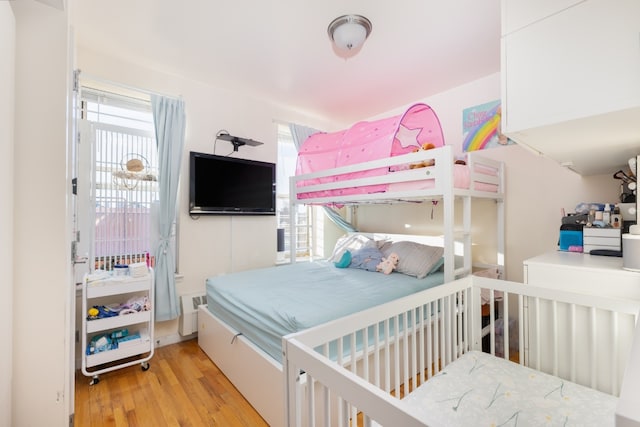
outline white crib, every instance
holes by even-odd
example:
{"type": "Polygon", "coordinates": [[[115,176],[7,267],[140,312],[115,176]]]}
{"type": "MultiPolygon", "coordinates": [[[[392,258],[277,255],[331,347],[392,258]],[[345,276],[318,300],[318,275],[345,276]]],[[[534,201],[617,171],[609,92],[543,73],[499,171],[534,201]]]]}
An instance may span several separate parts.
{"type": "MultiPolygon", "coordinates": [[[[424,405],[436,383],[451,379],[456,368],[465,363],[486,363],[485,356],[476,352],[482,350],[500,358],[518,362],[498,361],[522,378],[543,378],[547,381],[558,381],[560,393],[578,393],[571,409],[560,408],[571,422],[579,415],[588,416],[590,411],[606,412],[605,419],[613,426],[617,404],[619,420],[633,424],[637,405],[627,403],[637,381],[627,380],[622,387],[625,369],[629,365],[628,378],[633,367],[629,361],[640,303],[636,301],[600,298],[539,288],[512,282],[470,276],[408,297],[285,337],[283,341],[287,426],[345,426],[354,425],[414,426],[439,425],[443,419],[437,409],[426,411],[424,405]],[[549,343],[550,348],[535,349],[553,355],[552,366],[535,367],[536,371],[524,366],[525,332],[534,336],[546,335],[551,338],[539,342],[549,343]],[[589,351],[570,345],[570,351],[558,352],[557,336],[570,336],[577,323],[589,324],[589,351]],[[574,364],[578,357],[588,367],[587,372],[571,371],[564,380],[552,375],[558,372],[558,366],[574,364]],[[550,321],[540,322],[540,307],[548,306],[550,321]],[[607,403],[606,409],[595,408],[585,398],[607,403]],[[604,350],[612,363],[597,363],[604,350]],[[422,408],[409,404],[419,399],[422,408]]],[[[527,411],[514,408],[514,415],[525,417],[527,411]]],[[[512,389],[520,381],[511,377],[512,389]]],[[[479,395],[495,393],[498,389],[485,391],[479,395]]],[[[636,342],[636,352],[640,352],[640,342],[636,342]]],[[[571,400],[564,395],[559,402],[571,400]]],[[[459,422],[460,417],[446,422],[459,422]]]]}

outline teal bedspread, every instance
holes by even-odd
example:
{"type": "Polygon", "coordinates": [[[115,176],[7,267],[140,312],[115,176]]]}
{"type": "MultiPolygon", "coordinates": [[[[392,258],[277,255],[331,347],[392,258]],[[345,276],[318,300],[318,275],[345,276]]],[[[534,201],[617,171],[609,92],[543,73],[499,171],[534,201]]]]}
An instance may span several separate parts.
{"type": "Polygon", "coordinates": [[[423,290],[443,283],[443,273],[438,272],[421,279],[395,272],[388,275],[351,268],[337,268],[330,262],[320,261],[316,262],[303,262],[241,272],[208,278],[206,284],[208,309],[215,315],[278,361],[282,360],[281,342],[283,336],[423,290]]]}

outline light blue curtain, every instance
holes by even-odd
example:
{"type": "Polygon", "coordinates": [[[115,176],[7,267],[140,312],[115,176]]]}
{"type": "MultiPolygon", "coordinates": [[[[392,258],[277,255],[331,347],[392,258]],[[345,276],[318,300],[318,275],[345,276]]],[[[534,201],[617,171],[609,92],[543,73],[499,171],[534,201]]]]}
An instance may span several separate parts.
{"type": "Polygon", "coordinates": [[[289,126],[290,131],[297,151],[299,151],[300,147],[304,141],[312,135],[319,132],[318,130],[308,127],[291,123],[289,126]]]}
{"type": "Polygon", "coordinates": [[[175,256],[172,243],[176,212],[177,194],[184,144],[186,119],[183,100],[152,95],[151,100],[158,151],[159,165],[158,183],[159,187],[159,203],[158,222],[159,242],[156,250],[155,279],[155,318],[159,321],[171,320],[179,317],[179,307],[175,285],[175,256]]]}
{"type": "Polygon", "coordinates": [[[327,206],[323,206],[324,212],[331,221],[339,227],[348,232],[356,232],[358,231],[352,224],[347,221],[336,211],[332,208],[327,206]]]}
{"type": "MultiPolygon", "coordinates": [[[[319,132],[318,130],[304,126],[291,123],[288,125],[297,151],[299,151],[301,145],[306,139],[315,133],[319,132]]],[[[337,212],[333,209],[327,206],[323,206],[324,211],[331,221],[347,232],[356,232],[357,230],[337,212]]]]}

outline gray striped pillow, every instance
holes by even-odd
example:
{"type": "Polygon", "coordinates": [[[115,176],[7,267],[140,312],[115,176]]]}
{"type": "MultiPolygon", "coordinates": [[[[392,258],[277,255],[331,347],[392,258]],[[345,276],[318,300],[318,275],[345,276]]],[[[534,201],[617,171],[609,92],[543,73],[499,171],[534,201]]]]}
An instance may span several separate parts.
{"type": "Polygon", "coordinates": [[[436,247],[408,241],[400,241],[389,244],[385,244],[381,249],[386,259],[391,253],[397,253],[399,260],[396,271],[421,279],[427,276],[433,268],[443,257],[444,251],[442,247],[436,247]]]}

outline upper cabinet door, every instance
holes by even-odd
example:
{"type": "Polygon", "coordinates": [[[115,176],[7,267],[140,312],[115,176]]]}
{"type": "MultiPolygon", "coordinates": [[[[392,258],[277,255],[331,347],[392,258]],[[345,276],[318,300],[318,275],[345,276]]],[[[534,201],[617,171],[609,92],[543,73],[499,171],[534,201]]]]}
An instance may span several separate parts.
{"type": "Polygon", "coordinates": [[[527,26],[552,15],[560,12],[574,5],[586,1],[583,0],[503,0],[502,5],[502,34],[503,36],[527,26]]]}
{"type": "MultiPolygon", "coordinates": [[[[502,69],[503,131],[517,142],[521,142],[567,165],[573,165],[578,156],[592,156],[604,145],[610,146],[604,155],[610,157],[614,156],[611,146],[624,146],[626,154],[640,149],[640,0],[587,0],[503,36],[502,41],[502,69]]],[[[609,158],[591,159],[602,164],[609,158]]],[[[505,0],[503,7],[512,2],[505,0]]]]}

